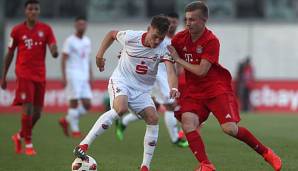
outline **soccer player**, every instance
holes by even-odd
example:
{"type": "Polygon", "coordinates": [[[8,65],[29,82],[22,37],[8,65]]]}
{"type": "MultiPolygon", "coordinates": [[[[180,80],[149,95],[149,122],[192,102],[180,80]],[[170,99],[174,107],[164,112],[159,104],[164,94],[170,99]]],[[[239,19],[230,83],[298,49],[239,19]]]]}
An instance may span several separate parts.
{"type": "Polygon", "coordinates": [[[153,17],[147,31],[134,31],[130,30],[124,31],[111,31],[107,34],[102,42],[96,57],[96,62],[100,71],[104,71],[105,62],[104,53],[116,39],[123,47],[123,49],[118,64],[111,77],[110,77],[108,89],[111,101],[111,109],[100,116],[88,134],[80,144],[80,145],[75,148],[74,153],[76,156],[84,159],[86,158],[86,151],[93,141],[110,127],[115,120],[128,111],[128,107],[135,113],[141,116],[145,121],[147,125],[144,140],[144,148],[143,161],[141,165],[141,171],[149,171],[151,160],[157,143],[159,126],[158,123],[159,118],[152,99],[150,93],[155,81],[159,63],[164,61],[166,65],[168,76],[168,80],[170,87],[170,97],[175,98],[179,96],[179,93],[177,89],[177,79],[174,66],[169,60],[171,60],[167,50],[167,42],[163,41],[168,30],[170,24],[166,16],[159,15],[153,17]]]}
{"type": "Polygon", "coordinates": [[[176,118],[181,121],[183,129],[186,135],[190,148],[200,164],[194,171],[214,171],[215,167],[208,159],[202,139],[198,130],[200,125],[208,118],[209,112],[212,112],[220,124],[225,133],[245,143],[259,154],[277,171],[281,170],[282,164],[281,159],[269,148],[264,145],[246,128],[238,125],[240,118],[237,102],[232,90],[231,81],[231,76],[228,70],[224,68],[218,63],[219,59],[219,54],[220,44],[218,39],[211,30],[205,26],[208,18],[208,8],[204,2],[196,1],[187,5],[185,9],[186,21],[186,29],[176,34],[172,40],[172,46],[168,47],[171,55],[178,64],[185,68],[186,80],[187,86],[183,91],[182,99],[180,102],[180,110],[175,113],[176,118]]]}
{"type": "Polygon", "coordinates": [[[66,90],[69,102],[69,107],[68,111],[67,116],[60,119],[59,122],[66,136],[70,135],[69,134],[68,129],[68,125],[70,125],[71,133],[72,137],[77,138],[81,138],[81,133],[79,127],[79,118],[83,115],[87,113],[91,106],[92,91],[91,90],[92,72],[90,58],[91,46],[91,42],[89,38],[84,35],[87,28],[87,21],[85,17],[77,17],[74,24],[75,30],[74,34],[70,36],[65,40],[62,52],[62,77],[63,85],[66,86],[66,90]]]}
{"type": "MultiPolygon", "coordinates": [[[[166,110],[164,114],[164,120],[172,143],[179,147],[188,147],[187,141],[177,135],[179,130],[177,126],[177,120],[174,115],[174,111],[176,104],[175,100],[170,98],[169,93],[169,86],[167,80],[167,72],[166,67],[164,63],[160,63],[158,67],[158,72],[156,77],[156,81],[153,88],[153,95],[155,103],[158,103],[158,106],[161,104],[165,105],[166,110]]],[[[132,113],[128,113],[130,114],[125,115],[122,119],[116,120],[116,135],[118,139],[122,140],[124,136],[124,131],[129,124],[140,119],[138,116],[132,113]]],[[[179,23],[179,15],[173,12],[166,15],[170,22],[169,30],[164,40],[170,44],[172,36],[174,36],[179,23]]]]}
{"type": "Polygon", "coordinates": [[[58,55],[56,40],[50,26],[38,20],[38,18],[40,11],[40,6],[38,0],[29,0],[25,2],[25,10],[26,20],[23,22],[13,27],[10,36],[10,41],[7,53],[5,57],[1,87],[5,89],[7,84],[6,77],[9,68],[13,58],[15,49],[17,49],[17,55],[15,71],[17,82],[17,87],[15,97],[13,104],[16,105],[22,105],[22,109],[21,130],[11,137],[15,145],[15,151],[18,155],[23,152],[22,147],[22,138],[24,139],[25,145],[25,155],[35,155],[36,151],[33,147],[31,135],[32,135],[32,130],[41,115],[44,101],[45,89],[45,77],[46,73],[45,62],[46,48],[48,44],[51,54],[55,59],[58,55]]]}

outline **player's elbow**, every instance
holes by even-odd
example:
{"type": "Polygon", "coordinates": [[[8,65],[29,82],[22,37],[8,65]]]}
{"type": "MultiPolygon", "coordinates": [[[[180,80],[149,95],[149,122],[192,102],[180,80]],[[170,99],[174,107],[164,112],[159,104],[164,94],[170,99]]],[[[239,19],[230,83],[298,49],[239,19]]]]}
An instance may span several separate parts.
{"type": "Polygon", "coordinates": [[[118,32],[119,31],[113,30],[111,30],[108,34],[108,36],[112,38],[114,40],[116,40],[116,36],[118,32]]]}

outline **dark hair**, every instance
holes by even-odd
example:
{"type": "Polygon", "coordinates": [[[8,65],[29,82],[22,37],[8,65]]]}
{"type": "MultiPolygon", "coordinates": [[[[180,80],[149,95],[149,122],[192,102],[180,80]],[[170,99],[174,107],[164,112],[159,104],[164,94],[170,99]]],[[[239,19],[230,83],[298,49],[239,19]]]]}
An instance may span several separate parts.
{"type": "Polygon", "coordinates": [[[39,4],[39,1],[37,0],[27,0],[24,5],[25,9],[29,4],[39,4]]]}
{"type": "Polygon", "coordinates": [[[185,12],[189,12],[197,10],[200,10],[203,15],[203,17],[207,20],[209,15],[209,11],[208,7],[204,2],[200,1],[195,1],[193,2],[192,2],[187,5],[186,4],[185,11],[185,12]]]}
{"type": "Polygon", "coordinates": [[[87,18],[84,16],[78,16],[75,18],[75,22],[76,21],[82,20],[87,21],[87,18]]]}
{"type": "Polygon", "coordinates": [[[168,19],[165,15],[161,14],[161,15],[154,16],[151,21],[151,26],[157,29],[158,29],[159,33],[162,34],[163,34],[167,33],[170,25],[170,23],[168,19]]]}
{"type": "Polygon", "coordinates": [[[179,14],[175,12],[170,12],[166,14],[166,16],[171,18],[175,18],[179,19],[179,14]]]}

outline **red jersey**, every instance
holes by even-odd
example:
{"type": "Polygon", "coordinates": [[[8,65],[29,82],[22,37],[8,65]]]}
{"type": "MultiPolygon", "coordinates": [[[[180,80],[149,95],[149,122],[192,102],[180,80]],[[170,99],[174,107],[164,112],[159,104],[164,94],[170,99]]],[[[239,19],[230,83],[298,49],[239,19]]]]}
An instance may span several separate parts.
{"type": "Polygon", "coordinates": [[[28,28],[25,21],[23,23],[16,25],[12,30],[10,35],[11,39],[8,49],[12,52],[17,48],[17,55],[15,71],[17,77],[19,77],[35,81],[45,81],[45,77],[46,73],[45,64],[46,46],[49,45],[56,44],[56,40],[54,36],[53,32],[50,26],[46,24],[41,22],[37,22],[32,29],[28,28]]]}
{"type": "Polygon", "coordinates": [[[203,33],[201,37],[194,42],[191,40],[191,36],[188,30],[182,31],[176,34],[172,40],[172,44],[175,48],[182,59],[192,64],[200,64],[201,59],[205,59],[209,61],[212,65],[209,70],[206,76],[200,77],[185,69],[185,77],[187,86],[185,86],[185,90],[183,90],[183,97],[207,98],[214,97],[223,93],[232,92],[231,79],[231,75],[228,70],[223,67],[218,63],[219,59],[219,54],[220,44],[218,39],[211,31],[206,28],[203,33]]]}

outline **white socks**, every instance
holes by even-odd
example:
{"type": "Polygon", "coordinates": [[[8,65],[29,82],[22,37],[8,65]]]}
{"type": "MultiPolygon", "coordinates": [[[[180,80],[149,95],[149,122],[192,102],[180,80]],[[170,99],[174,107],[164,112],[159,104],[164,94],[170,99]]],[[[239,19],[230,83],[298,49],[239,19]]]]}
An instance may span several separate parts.
{"type": "Polygon", "coordinates": [[[119,118],[119,117],[115,110],[113,109],[111,109],[100,116],[87,135],[80,144],[80,145],[84,144],[88,144],[90,147],[90,144],[94,141],[96,137],[101,135],[104,132],[112,125],[113,121],[119,118]]]}
{"type": "Polygon", "coordinates": [[[167,128],[170,138],[173,144],[174,143],[178,140],[178,134],[177,121],[174,115],[174,112],[170,111],[166,111],[164,114],[164,118],[165,124],[167,128]]]}
{"type": "Polygon", "coordinates": [[[67,122],[70,124],[71,131],[74,132],[78,132],[79,130],[79,117],[80,115],[78,110],[73,108],[69,108],[68,111],[68,113],[66,117],[67,122]]]}
{"type": "Polygon", "coordinates": [[[122,124],[126,126],[133,122],[140,120],[140,118],[139,118],[134,114],[130,113],[126,115],[122,118],[122,124]]]}
{"type": "Polygon", "coordinates": [[[158,137],[159,125],[147,125],[146,131],[144,139],[144,148],[143,159],[142,166],[144,165],[148,167],[149,169],[153,155],[156,145],[158,137]]]}

